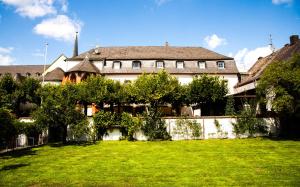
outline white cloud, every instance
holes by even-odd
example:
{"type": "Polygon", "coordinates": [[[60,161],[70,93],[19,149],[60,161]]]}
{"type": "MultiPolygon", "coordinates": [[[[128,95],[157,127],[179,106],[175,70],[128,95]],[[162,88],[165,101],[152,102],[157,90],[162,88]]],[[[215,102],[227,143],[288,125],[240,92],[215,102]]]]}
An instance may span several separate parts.
{"type": "Polygon", "coordinates": [[[285,4],[291,5],[290,4],[294,1],[292,0],[272,0],[272,3],[276,5],[285,4]]]}
{"type": "Polygon", "coordinates": [[[13,6],[16,8],[16,12],[22,16],[31,18],[32,19],[38,17],[42,17],[46,15],[52,14],[56,14],[57,12],[56,8],[53,6],[54,2],[54,0],[1,0],[3,3],[8,5],[13,6]]]}
{"type": "Polygon", "coordinates": [[[69,41],[73,41],[75,33],[76,32],[80,32],[82,27],[83,23],[77,20],[73,20],[68,17],[69,16],[63,15],[57,15],[56,17],[47,19],[42,21],[42,22],[35,26],[33,30],[37,34],[56,39],[57,40],[69,41]]]}
{"type": "Polygon", "coordinates": [[[160,6],[172,0],[155,0],[155,3],[159,6],[160,6]]]}
{"type": "Polygon", "coordinates": [[[239,50],[234,56],[237,66],[239,70],[239,71],[244,72],[248,70],[257,60],[260,57],[264,57],[272,53],[270,46],[266,46],[262,47],[259,47],[255,49],[251,50],[250,50],[246,48],[239,50]]]}
{"type": "Polygon", "coordinates": [[[0,65],[10,65],[16,60],[12,57],[11,57],[10,53],[13,51],[13,47],[3,48],[5,47],[0,47],[0,65]]]}
{"type": "Polygon", "coordinates": [[[206,36],[204,39],[204,40],[206,44],[210,49],[214,49],[219,46],[224,45],[226,45],[227,44],[226,39],[219,37],[215,34],[214,34],[210,36],[206,36]]]}
{"type": "Polygon", "coordinates": [[[9,47],[5,48],[4,47],[0,47],[0,53],[11,53],[11,52],[14,48],[13,47],[9,47]]]}

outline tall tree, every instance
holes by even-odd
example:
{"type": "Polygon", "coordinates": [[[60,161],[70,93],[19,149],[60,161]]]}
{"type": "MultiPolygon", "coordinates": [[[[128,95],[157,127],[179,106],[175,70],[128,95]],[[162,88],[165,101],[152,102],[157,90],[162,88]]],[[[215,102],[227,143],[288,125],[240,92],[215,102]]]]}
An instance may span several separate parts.
{"type": "Polygon", "coordinates": [[[278,61],[271,64],[266,68],[259,82],[257,89],[258,97],[262,99],[266,103],[270,103],[274,112],[279,116],[280,122],[280,134],[283,136],[300,136],[300,127],[299,123],[300,117],[300,54],[297,54],[288,60],[284,61],[278,61]]]}
{"type": "Polygon", "coordinates": [[[204,106],[208,106],[211,110],[210,112],[211,114],[215,111],[212,110],[214,105],[219,102],[223,102],[228,91],[227,85],[225,81],[224,80],[220,80],[219,77],[215,76],[202,75],[202,76],[195,77],[189,85],[188,91],[189,93],[189,102],[192,104],[196,104],[196,106],[200,108],[204,106]]]}

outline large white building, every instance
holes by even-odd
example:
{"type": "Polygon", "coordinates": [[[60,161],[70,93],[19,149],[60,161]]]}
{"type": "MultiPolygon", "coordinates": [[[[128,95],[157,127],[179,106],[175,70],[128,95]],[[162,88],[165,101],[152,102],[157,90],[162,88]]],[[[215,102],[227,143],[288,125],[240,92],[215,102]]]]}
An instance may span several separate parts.
{"type": "Polygon", "coordinates": [[[156,73],[164,68],[169,73],[177,78],[181,84],[186,84],[192,81],[193,77],[197,75],[206,74],[219,77],[227,81],[228,85],[229,94],[233,94],[233,88],[238,83],[239,77],[239,73],[233,58],[225,56],[201,47],[179,47],[171,46],[167,43],[163,46],[140,46],[118,47],[98,47],[78,55],[78,48],[77,37],[76,37],[73,57],[67,59],[63,54],[48,67],[44,74],[45,76],[45,83],[49,82],[54,83],[59,83],[67,81],[75,82],[79,82],[91,74],[99,74],[111,79],[119,81],[122,83],[135,80],[140,75],[143,73],[156,73]]]}

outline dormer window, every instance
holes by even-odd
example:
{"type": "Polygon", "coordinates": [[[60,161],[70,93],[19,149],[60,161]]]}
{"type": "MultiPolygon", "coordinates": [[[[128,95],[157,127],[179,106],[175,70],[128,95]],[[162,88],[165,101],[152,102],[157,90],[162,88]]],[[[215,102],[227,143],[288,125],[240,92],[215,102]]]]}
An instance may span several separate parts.
{"type": "Polygon", "coordinates": [[[39,77],[41,74],[42,73],[36,72],[36,76],[39,77]]]}
{"type": "Polygon", "coordinates": [[[201,69],[205,69],[206,67],[206,62],[204,61],[199,61],[198,63],[198,67],[201,69]]]}
{"type": "Polygon", "coordinates": [[[182,61],[177,61],[176,64],[176,68],[179,69],[183,69],[184,67],[184,62],[182,61]]]}
{"type": "Polygon", "coordinates": [[[157,61],[156,63],[156,67],[159,68],[164,68],[164,61],[157,61]]]}
{"type": "Polygon", "coordinates": [[[113,64],[113,69],[121,69],[121,62],[119,61],[114,61],[113,64]]]}
{"type": "Polygon", "coordinates": [[[135,69],[140,69],[141,67],[141,62],[139,61],[133,61],[132,64],[132,68],[135,69]]]}
{"type": "Polygon", "coordinates": [[[219,61],[218,60],[217,65],[219,69],[224,69],[225,67],[225,62],[223,61],[219,61]]]}

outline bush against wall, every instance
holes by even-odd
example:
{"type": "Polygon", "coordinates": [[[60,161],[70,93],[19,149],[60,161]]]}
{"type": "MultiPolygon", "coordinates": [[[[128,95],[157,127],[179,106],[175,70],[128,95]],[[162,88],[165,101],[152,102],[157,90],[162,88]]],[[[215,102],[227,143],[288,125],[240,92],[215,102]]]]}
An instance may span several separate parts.
{"type": "Polygon", "coordinates": [[[174,129],[175,133],[182,136],[186,139],[190,139],[190,137],[193,139],[200,139],[202,134],[202,128],[200,123],[199,123],[195,120],[191,120],[183,118],[176,120],[176,128],[174,129]]]}
{"type": "Polygon", "coordinates": [[[143,124],[142,120],[141,119],[139,116],[135,117],[134,118],[131,114],[124,112],[121,116],[121,121],[120,123],[121,129],[123,136],[127,138],[127,140],[131,141],[135,140],[134,138],[134,134],[139,130],[140,130],[143,124]]]}
{"type": "Polygon", "coordinates": [[[263,118],[256,118],[256,111],[254,107],[250,107],[242,110],[240,114],[237,116],[237,120],[236,123],[232,123],[234,130],[234,132],[238,138],[241,135],[247,135],[248,137],[252,137],[257,133],[267,133],[267,125],[263,118]]]}
{"type": "Polygon", "coordinates": [[[145,113],[144,116],[144,122],[142,128],[143,133],[149,138],[147,139],[151,141],[156,140],[170,140],[171,138],[171,137],[167,131],[166,126],[164,119],[162,119],[160,113],[154,108],[150,108],[148,113],[145,113]]]}

